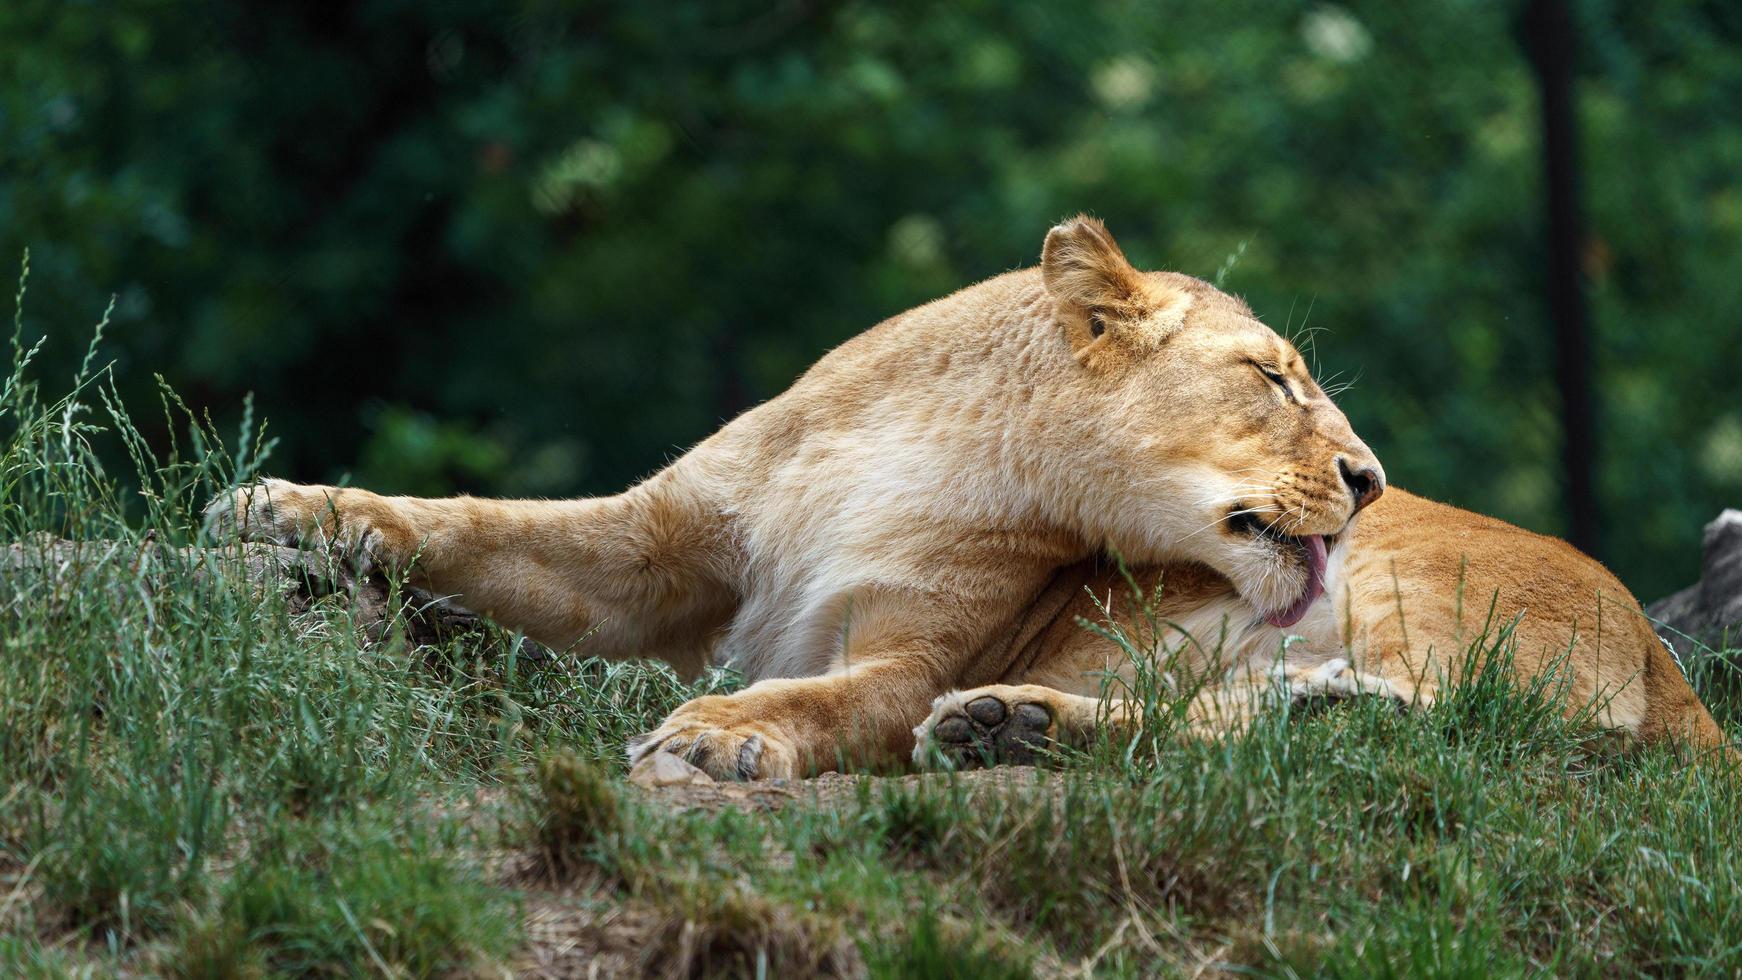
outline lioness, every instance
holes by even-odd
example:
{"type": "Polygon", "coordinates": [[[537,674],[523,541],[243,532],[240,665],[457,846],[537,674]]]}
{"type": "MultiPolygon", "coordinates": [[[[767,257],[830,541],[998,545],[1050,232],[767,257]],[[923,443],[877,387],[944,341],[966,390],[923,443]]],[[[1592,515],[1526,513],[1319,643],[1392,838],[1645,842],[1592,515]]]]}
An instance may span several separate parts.
{"type": "MultiPolygon", "coordinates": [[[[1061,695],[1084,692],[1067,665],[1083,660],[1083,642],[1046,627],[1059,612],[1058,594],[1085,560],[1112,550],[1137,563],[1187,562],[1218,572],[1246,615],[1283,630],[1326,608],[1324,584],[1344,555],[1353,517],[1386,489],[1381,466],[1310,376],[1298,353],[1237,300],[1185,275],[1134,270],[1100,222],[1079,217],[1048,232],[1039,268],[1004,274],[888,320],[829,353],[782,395],[742,415],[663,470],[616,497],[569,501],[425,500],[269,480],[214,501],[211,518],[252,538],[339,548],[359,561],[394,570],[548,644],[610,657],[655,656],[690,674],[712,660],[734,665],[752,684],[741,692],[692,700],[629,748],[633,759],[658,751],[678,752],[716,777],[780,777],[901,757],[938,695],[959,688],[992,695],[961,702],[1046,714],[1040,733],[1062,734],[1082,704],[975,688],[1038,679],[1061,695]],[[1034,649],[1036,631],[1056,641],[1034,649]]],[[[1326,654],[1287,675],[1295,689],[1345,689],[1357,679],[1326,654]]],[[[1641,732],[1679,730],[1680,716],[1641,726],[1641,732]]]]}

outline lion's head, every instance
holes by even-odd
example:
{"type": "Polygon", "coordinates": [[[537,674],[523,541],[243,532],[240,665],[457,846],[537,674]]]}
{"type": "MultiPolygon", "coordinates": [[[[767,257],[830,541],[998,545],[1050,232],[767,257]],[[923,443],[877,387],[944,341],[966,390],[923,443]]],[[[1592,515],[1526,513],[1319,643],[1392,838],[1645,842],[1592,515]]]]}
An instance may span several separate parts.
{"type": "Polygon", "coordinates": [[[1357,513],[1382,493],[1386,482],[1379,462],[1317,383],[1294,346],[1258,320],[1243,302],[1189,276],[1133,269],[1101,222],[1081,216],[1051,230],[1043,248],[1042,277],[1079,368],[1071,397],[1091,412],[1072,412],[1073,458],[1095,475],[1087,483],[1119,489],[1112,495],[1086,494],[1083,502],[1099,512],[1082,516],[1112,547],[1137,560],[1199,561],[1222,573],[1275,626],[1293,625],[1322,592],[1328,551],[1344,541],[1357,513]]]}

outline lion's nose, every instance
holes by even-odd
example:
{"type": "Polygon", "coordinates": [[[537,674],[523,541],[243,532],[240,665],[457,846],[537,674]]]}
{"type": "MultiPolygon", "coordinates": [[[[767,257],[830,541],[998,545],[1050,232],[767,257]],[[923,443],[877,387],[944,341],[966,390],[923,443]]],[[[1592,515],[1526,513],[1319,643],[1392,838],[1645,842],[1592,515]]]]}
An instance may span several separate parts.
{"type": "Polygon", "coordinates": [[[1355,511],[1359,512],[1381,496],[1384,490],[1384,476],[1376,467],[1362,464],[1352,469],[1346,458],[1339,457],[1337,463],[1342,479],[1353,495],[1355,503],[1355,511]]]}

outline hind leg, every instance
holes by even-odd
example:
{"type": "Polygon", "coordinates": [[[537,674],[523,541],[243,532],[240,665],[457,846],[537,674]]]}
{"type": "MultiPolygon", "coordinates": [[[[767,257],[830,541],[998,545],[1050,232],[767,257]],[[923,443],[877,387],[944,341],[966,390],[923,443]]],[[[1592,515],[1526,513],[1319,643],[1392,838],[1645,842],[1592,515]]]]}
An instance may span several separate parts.
{"type": "MultiPolygon", "coordinates": [[[[922,766],[938,760],[953,768],[973,768],[984,765],[1030,764],[1056,745],[1086,746],[1100,730],[1126,735],[1141,724],[1141,708],[1128,700],[1102,700],[1035,685],[993,685],[945,694],[934,701],[931,713],[915,730],[914,762],[922,766]]],[[[1386,680],[1354,671],[1346,660],[1339,659],[1309,666],[1280,666],[1264,679],[1225,683],[1204,689],[1183,706],[1183,729],[1195,737],[1216,737],[1245,730],[1259,714],[1280,704],[1377,696],[1401,700],[1400,693],[1386,680]]]]}
{"type": "Polygon", "coordinates": [[[1103,724],[1119,730],[1131,724],[1127,702],[1118,700],[1106,702],[1037,685],[992,685],[947,693],[934,700],[931,712],[914,731],[913,763],[923,767],[936,760],[957,769],[1004,764],[1029,765],[1057,745],[1084,745],[1103,724]]]}

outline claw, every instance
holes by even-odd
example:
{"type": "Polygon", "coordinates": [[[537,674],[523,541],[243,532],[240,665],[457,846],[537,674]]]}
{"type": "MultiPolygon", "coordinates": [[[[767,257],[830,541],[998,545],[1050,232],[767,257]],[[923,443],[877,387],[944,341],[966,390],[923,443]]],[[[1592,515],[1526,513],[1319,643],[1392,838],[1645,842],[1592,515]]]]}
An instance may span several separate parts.
{"type": "Polygon", "coordinates": [[[739,778],[746,781],[754,780],[758,772],[758,766],[763,750],[763,740],[761,735],[752,735],[740,748],[737,761],[736,771],[739,778]]]}
{"type": "Polygon", "coordinates": [[[626,752],[632,765],[637,761],[643,750],[653,739],[654,733],[648,732],[632,736],[626,744],[626,752]]]}

